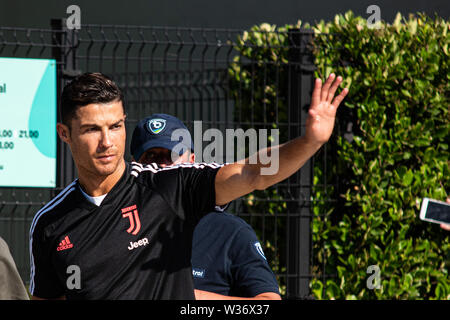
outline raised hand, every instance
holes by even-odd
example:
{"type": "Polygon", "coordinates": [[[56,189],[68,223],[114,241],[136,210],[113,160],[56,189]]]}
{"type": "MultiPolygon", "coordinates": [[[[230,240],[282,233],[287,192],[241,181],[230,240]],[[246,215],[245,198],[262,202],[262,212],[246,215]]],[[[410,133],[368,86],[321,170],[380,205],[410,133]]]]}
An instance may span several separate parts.
{"type": "Polygon", "coordinates": [[[337,108],[348,93],[348,88],[344,88],[339,95],[335,96],[336,91],[342,81],[342,77],[338,76],[335,80],[335,75],[333,72],[328,78],[323,86],[321,79],[316,79],[309,111],[308,117],[306,121],[306,128],[305,137],[310,143],[319,144],[323,144],[327,142],[330,137],[334,127],[337,108]]]}

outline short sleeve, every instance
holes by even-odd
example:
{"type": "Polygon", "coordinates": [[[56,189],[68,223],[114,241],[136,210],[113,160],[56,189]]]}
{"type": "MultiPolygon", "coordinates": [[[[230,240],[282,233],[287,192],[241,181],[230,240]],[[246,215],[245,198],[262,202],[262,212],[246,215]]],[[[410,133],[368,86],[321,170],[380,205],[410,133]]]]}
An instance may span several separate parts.
{"type": "Polygon", "coordinates": [[[233,241],[230,248],[231,256],[231,271],[234,281],[233,286],[229,294],[239,296],[252,297],[265,292],[273,292],[279,294],[279,288],[275,277],[267,261],[260,243],[254,231],[248,226],[240,229],[233,241]]]}
{"type": "Polygon", "coordinates": [[[43,240],[43,233],[38,229],[33,229],[30,238],[30,283],[29,290],[32,295],[41,298],[47,299],[58,298],[64,295],[65,290],[61,285],[54,269],[51,263],[51,252],[49,246],[43,240]]]}
{"type": "Polygon", "coordinates": [[[204,215],[214,210],[216,206],[215,200],[215,177],[219,170],[224,165],[215,164],[196,163],[192,164],[182,164],[159,169],[153,176],[153,182],[156,189],[161,195],[174,209],[179,214],[185,219],[190,220],[196,224],[204,215]]]}

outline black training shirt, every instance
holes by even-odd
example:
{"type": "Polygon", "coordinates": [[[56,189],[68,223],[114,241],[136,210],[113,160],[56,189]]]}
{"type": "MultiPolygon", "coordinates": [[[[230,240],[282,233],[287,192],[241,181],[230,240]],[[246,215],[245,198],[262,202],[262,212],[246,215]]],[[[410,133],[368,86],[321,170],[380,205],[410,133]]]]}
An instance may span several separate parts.
{"type": "Polygon", "coordinates": [[[54,298],[65,295],[67,299],[195,299],[190,260],[193,230],[200,218],[215,208],[215,176],[221,166],[216,164],[183,164],[159,169],[155,164],[143,165],[136,163],[127,163],[125,172],[117,184],[113,187],[99,206],[89,202],[81,192],[78,180],[73,182],[35,215],[30,231],[30,258],[31,270],[30,291],[32,295],[43,298],[54,298]]]}

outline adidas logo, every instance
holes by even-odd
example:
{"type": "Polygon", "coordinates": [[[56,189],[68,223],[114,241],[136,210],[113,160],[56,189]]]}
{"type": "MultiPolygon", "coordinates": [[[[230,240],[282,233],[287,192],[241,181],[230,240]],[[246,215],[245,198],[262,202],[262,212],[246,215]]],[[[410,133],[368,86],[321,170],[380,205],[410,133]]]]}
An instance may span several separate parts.
{"type": "Polygon", "coordinates": [[[72,248],[73,246],[73,245],[70,241],[68,236],[66,236],[59,244],[57,248],[57,251],[60,251],[72,248]]]}

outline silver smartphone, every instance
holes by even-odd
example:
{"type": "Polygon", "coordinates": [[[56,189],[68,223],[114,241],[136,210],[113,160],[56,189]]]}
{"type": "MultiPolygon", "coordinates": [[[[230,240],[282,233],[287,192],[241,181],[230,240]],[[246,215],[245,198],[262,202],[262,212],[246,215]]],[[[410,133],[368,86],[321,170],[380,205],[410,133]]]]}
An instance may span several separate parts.
{"type": "Polygon", "coordinates": [[[424,198],[422,202],[420,214],[420,219],[426,221],[434,223],[442,224],[442,223],[446,224],[450,224],[450,204],[445,202],[432,199],[428,198],[424,198]]]}

